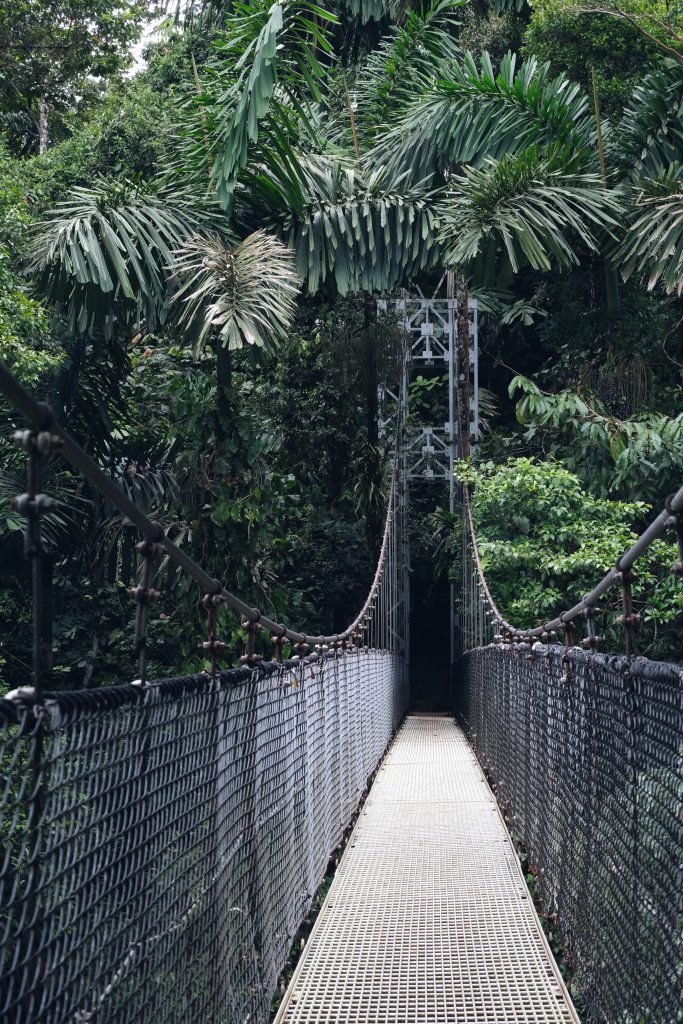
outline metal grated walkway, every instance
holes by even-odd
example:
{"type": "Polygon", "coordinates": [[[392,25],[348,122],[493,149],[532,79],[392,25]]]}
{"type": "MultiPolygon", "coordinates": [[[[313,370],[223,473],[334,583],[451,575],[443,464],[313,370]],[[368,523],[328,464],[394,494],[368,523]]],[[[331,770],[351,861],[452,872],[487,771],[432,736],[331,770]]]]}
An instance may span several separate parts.
{"type": "Polygon", "coordinates": [[[378,774],[275,1021],[285,1024],[509,1024],[565,1024],[578,1020],[545,941],[505,826],[469,744],[454,721],[446,717],[410,716],[400,730],[378,774]]]}

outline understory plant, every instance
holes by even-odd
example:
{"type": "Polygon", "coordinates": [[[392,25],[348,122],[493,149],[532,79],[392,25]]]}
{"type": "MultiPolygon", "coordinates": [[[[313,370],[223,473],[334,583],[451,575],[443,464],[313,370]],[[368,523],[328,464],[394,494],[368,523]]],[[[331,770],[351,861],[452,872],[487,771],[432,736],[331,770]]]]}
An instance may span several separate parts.
{"type": "MultiPolygon", "coordinates": [[[[471,488],[473,517],[482,567],[495,601],[504,617],[517,628],[530,628],[547,621],[579,601],[629,548],[652,516],[653,508],[645,502],[625,502],[596,497],[586,490],[577,476],[558,461],[521,457],[499,464],[488,462],[476,467],[470,462],[459,462],[455,471],[460,482],[471,488]]],[[[677,640],[683,604],[679,583],[670,571],[676,559],[676,546],[665,538],[655,541],[636,564],[634,587],[635,609],[642,614],[641,650],[650,657],[672,660],[681,658],[677,640]]],[[[615,621],[620,611],[620,593],[616,587],[607,592],[598,612],[599,632],[610,650],[621,650],[621,633],[615,621]]]]}
{"type": "Polygon", "coordinates": [[[510,396],[519,395],[516,407],[517,421],[526,427],[525,436],[527,441],[541,440],[548,454],[559,458],[582,479],[591,492],[600,497],[611,495],[628,498],[646,497],[654,502],[677,490],[683,477],[683,413],[673,416],[657,411],[644,411],[634,416],[621,418],[610,413],[595,392],[585,389],[567,389],[555,394],[544,392],[532,381],[518,374],[509,385],[510,396]]]}

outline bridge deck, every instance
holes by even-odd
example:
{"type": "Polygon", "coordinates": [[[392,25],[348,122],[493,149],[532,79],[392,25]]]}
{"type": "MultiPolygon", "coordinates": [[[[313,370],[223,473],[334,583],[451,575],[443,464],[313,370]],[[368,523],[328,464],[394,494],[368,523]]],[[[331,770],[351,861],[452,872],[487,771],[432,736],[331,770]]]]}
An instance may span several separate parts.
{"type": "Polygon", "coordinates": [[[476,760],[460,728],[449,718],[411,715],[403,725],[378,774],[276,1019],[283,1024],[504,1024],[511,1022],[562,1024],[578,1021],[545,941],[504,823],[476,760]]]}

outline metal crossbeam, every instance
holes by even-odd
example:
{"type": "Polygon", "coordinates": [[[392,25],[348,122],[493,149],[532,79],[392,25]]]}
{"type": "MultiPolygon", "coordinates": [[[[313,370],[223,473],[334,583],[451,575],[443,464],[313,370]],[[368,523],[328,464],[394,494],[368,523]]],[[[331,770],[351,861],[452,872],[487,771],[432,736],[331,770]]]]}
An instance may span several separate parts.
{"type": "Polygon", "coordinates": [[[578,1021],[541,930],[507,831],[469,743],[453,720],[435,716],[411,716],[401,729],[378,775],[279,1012],[277,1024],[507,1024],[567,1024],[578,1021]]]}

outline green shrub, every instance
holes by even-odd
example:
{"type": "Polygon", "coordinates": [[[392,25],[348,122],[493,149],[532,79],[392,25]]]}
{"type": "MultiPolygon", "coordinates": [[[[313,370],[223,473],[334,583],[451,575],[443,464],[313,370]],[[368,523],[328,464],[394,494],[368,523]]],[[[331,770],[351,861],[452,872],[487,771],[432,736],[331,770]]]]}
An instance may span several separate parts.
{"type": "MultiPolygon", "coordinates": [[[[490,462],[476,468],[469,463],[458,463],[457,474],[460,481],[473,486],[472,508],[482,566],[493,595],[506,619],[519,628],[529,628],[546,621],[580,600],[616,562],[617,558],[628,549],[644,526],[651,509],[646,503],[614,501],[595,497],[583,489],[579,479],[562,464],[552,460],[542,462],[529,458],[512,458],[500,466],[490,462]]],[[[683,609],[683,595],[678,581],[669,574],[676,559],[676,546],[664,539],[655,542],[637,564],[634,594],[636,609],[643,614],[642,648],[650,657],[679,658],[675,627],[683,609]]],[[[616,587],[607,594],[601,607],[602,635],[607,637],[609,649],[619,649],[621,636],[613,621],[620,610],[620,594],[616,587]]]]}
{"type": "Polygon", "coordinates": [[[523,52],[527,55],[535,55],[541,62],[550,61],[555,72],[563,71],[590,93],[592,87],[591,70],[595,71],[601,102],[605,115],[619,117],[632,96],[634,82],[649,70],[657,54],[656,48],[631,24],[605,14],[577,14],[550,0],[533,4],[533,14],[524,35],[523,52]]]}

